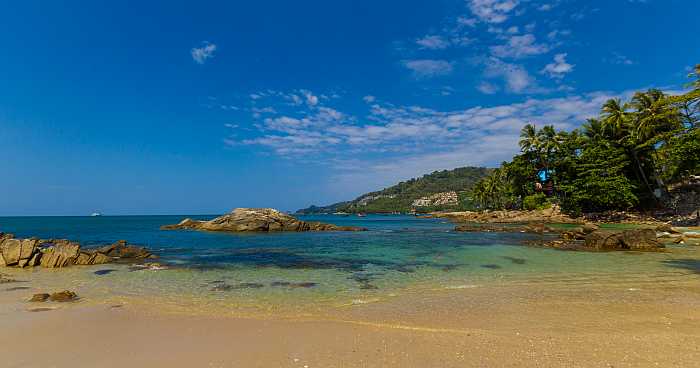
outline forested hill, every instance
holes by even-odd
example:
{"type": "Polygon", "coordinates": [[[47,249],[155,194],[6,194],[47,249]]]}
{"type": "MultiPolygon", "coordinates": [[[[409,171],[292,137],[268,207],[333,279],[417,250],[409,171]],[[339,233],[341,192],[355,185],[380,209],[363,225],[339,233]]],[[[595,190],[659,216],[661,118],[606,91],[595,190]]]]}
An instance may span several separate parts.
{"type": "Polygon", "coordinates": [[[342,202],[323,207],[313,206],[296,211],[300,214],[329,213],[341,212],[356,213],[363,212],[376,213],[409,212],[413,210],[424,212],[441,209],[462,209],[472,207],[467,194],[479,180],[487,176],[492,169],[477,167],[464,167],[451,170],[436,171],[419,178],[414,178],[379,191],[364,194],[352,201],[342,202]]]}

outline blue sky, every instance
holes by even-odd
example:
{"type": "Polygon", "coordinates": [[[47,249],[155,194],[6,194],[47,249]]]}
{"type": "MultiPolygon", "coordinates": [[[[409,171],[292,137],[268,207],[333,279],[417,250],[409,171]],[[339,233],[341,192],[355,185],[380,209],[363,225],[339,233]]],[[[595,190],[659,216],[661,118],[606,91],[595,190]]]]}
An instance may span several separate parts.
{"type": "Polygon", "coordinates": [[[199,2],[94,1],[88,2],[6,2],[0,15],[0,215],[80,215],[99,210],[107,214],[218,213],[240,206],[264,206],[289,210],[351,198],[433,170],[469,165],[495,166],[517,151],[517,134],[522,125],[529,121],[572,129],[597,112],[604,99],[651,87],[680,92],[690,67],[700,61],[696,16],[700,11],[700,1],[625,0],[590,1],[562,0],[305,1],[199,2]]]}

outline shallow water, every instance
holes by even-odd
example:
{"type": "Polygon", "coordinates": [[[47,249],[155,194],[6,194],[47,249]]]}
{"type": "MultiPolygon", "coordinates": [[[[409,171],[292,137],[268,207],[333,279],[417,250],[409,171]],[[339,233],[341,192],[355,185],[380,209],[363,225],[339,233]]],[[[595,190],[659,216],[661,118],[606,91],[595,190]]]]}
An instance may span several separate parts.
{"type": "MultiPolygon", "coordinates": [[[[540,236],[521,233],[461,233],[452,231],[454,226],[442,219],[419,219],[408,216],[341,217],[328,215],[302,218],[338,224],[368,227],[368,232],[336,232],[268,234],[235,234],[158,230],[161,225],[179,222],[184,216],[56,217],[0,217],[0,231],[15,233],[17,237],[66,238],[78,241],[84,246],[101,245],[125,238],[131,243],[147,246],[161,257],[161,262],[173,265],[169,270],[145,270],[122,265],[106,265],[55,270],[3,270],[16,278],[31,281],[27,294],[40,289],[71,289],[90,299],[113,303],[156,300],[164,305],[192,308],[218,307],[234,311],[278,311],[283,309],[312,313],[319,308],[352,306],[384,300],[397,296],[429,290],[456,290],[504,284],[525,285],[548,283],[573,287],[602,283],[615,283],[640,286],[700,278],[700,247],[673,246],[668,252],[643,254],[628,252],[602,253],[569,252],[523,246],[521,242],[543,240],[540,236]]],[[[207,220],[215,216],[198,216],[207,220]]]]}

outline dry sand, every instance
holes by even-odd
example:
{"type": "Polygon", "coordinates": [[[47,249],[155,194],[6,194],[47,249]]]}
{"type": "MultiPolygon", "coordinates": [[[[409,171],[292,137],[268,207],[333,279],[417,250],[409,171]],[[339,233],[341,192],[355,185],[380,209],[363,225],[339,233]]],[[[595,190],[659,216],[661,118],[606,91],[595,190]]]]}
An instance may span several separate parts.
{"type": "Polygon", "coordinates": [[[0,291],[0,367],[399,367],[696,367],[700,365],[700,283],[695,275],[685,281],[666,284],[648,283],[637,289],[628,285],[601,286],[596,284],[575,286],[543,284],[504,285],[424,292],[375,303],[337,308],[317,316],[275,318],[241,318],[221,311],[197,312],[163,310],[155,303],[126,302],[117,306],[86,300],[69,304],[32,304],[25,302],[29,290],[0,291]],[[29,312],[36,308],[57,308],[40,312],[29,312]]]}

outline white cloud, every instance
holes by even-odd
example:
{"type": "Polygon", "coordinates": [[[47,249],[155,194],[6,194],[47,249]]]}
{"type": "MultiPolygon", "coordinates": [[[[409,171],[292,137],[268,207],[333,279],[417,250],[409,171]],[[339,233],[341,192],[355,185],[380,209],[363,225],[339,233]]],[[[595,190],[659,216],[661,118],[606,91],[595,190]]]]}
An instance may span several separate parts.
{"type": "Polygon", "coordinates": [[[204,40],[202,47],[196,47],[191,49],[191,55],[194,61],[200,64],[205,64],[206,60],[214,57],[214,53],[217,49],[217,45],[204,40]]]}
{"type": "Polygon", "coordinates": [[[448,48],[449,42],[441,36],[437,35],[428,35],[416,40],[416,44],[417,44],[423,48],[435,50],[448,48]]]}
{"type": "Polygon", "coordinates": [[[557,79],[561,79],[567,74],[573,71],[574,65],[567,63],[565,59],[567,55],[566,53],[555,54],[553,63],[551,63],[546,65],[544,69],[540,73],[545,74],[552,78],[557,79]]]}
{"type": "Polygon", "coordinates": [[[481,92],[485,94],[495,94],[499,90],[498,86],[488,82],[481,82],[477,87],[477,89],[481,92]]]}
{"type": "Polygon", "coordinates": [[[480,20],[489,23],[501,23],[507,20],[511,11],[519,4],[519,0],[469,0],[468,5],[471,12],[480,20]]]}
{"type": "Polygon", "coordinates": [[[318,105],[319,101],[319,100],[318,96],[314,95],[314,94],[307,90],[301,90],[300,92],[304,95],[306,102],[309,106],[314,106],[318,105]]]}
{"type": "Polygon", "coordinates": [[[511,36],[508,40],[507,44],[503,45],[491,46],[490,49],[492,55],[502,58],[521,58],[536,55],[543,54],[549,51],[551,49],[548,45],[536,43],[535,35],[530,34],[524,34],[526,35],[511,36]]]}
{"type": "Polygon", "coordinates": [[[376,101],[376,97],[371,95],[367,95],[363,97],[363,101],[367,103],[372,103],[376,101]]]}
{"type": "Polygon", "coordinates": [[[412,71],[416,77],[420,78],[447,75],[453,71],[453,63],[444,60],[424,59],[418,59],[416,60],[404,60],[403,65],[408,69],[412,71]]]}
{"type": "Polygon", "coordinates": [[[504,62],[496,58],[492,58],[486,59],[485,63],[486,67],[483,75],[488,78],[500,78],[505,81],[507,91],[515,93],[533,92],[537,92],[536,88],[536,80],[527,71],[523,66],[504,62]]]}

